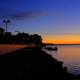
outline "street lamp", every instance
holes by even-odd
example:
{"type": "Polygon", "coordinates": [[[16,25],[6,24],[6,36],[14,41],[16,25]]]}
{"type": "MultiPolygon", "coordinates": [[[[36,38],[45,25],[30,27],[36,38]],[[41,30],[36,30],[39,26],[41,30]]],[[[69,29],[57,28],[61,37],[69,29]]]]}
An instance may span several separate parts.
{"type": "Polygon", "coordinates": [[[10,20],[3,20],[3,24],[4,22],[6,26],[6,30],[5,30],[7,33],[7,26],[9,22],[10,24],[10,20]]]}

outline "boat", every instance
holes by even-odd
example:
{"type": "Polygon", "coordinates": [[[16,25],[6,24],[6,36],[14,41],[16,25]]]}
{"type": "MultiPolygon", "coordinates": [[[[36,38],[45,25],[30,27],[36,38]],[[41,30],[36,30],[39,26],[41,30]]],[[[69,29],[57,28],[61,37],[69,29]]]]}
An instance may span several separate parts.
{"type": "Polygon", "coordinates": [[[51,48],[53,47],[45,47],[46,50],[55,51],[59,50],[58,49],[57,47],[51,48]]]}

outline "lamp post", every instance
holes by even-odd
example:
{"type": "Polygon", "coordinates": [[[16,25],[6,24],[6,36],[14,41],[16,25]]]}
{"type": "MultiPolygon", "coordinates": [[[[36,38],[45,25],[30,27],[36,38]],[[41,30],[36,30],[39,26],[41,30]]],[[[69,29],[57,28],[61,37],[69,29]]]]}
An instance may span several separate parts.
{"type": "Polygon", "coordinates": [[[5,23],[6,29],[5,31],[7,32],[7,27],[9,26],[7,26],[9,22],[10,24],[10,20],[3,20],[3,23],[5,23]]]}

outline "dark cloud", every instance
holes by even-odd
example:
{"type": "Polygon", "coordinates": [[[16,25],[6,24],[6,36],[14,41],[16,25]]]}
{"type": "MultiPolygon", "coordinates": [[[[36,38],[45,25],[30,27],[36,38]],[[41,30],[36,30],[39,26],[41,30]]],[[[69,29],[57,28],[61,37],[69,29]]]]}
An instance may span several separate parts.
{"type": "Polygon", "coordinates": [[[18,20],[26,19],[30,19],[42,16],[44,15],[44,12],[42,11],[36,11],[38,10],[34,11],[36,10],[32,11],[19,12],[15,10],[12,11],[11,9],[10,12],[5,11],[7,10],[2,10],[0,9],[1,10],[0,15],[0,19],[4,19],[7,18],[15,20],[16,20],[20,19],[18,20]],[[5,15],[5,13],[6,13],[6,14],[5,15]]]}
{"type": "MultiPolygon", "coordinates": [[[[27,0],[0,0],[0,3],[7,3],[8,2],[8,3],[12,3],[13,2],[14,3],[14,2],[17,2],[17,3],[22,2],[27,0]]],[[[27,1],[28,1],[28,0],[27,1]]]]}
{"type": "Polygon", "coordinates": [[[2,16],[0,16],[1,19],[5,19],[5,18],[13,19],[14,20],[32,19],[37,17],[41,17],[41,16],[61,16],[61,15],[64,15],[63,14],[59,12],[60,13],[56,12],[55,13],[51,11],[50,13],[49,11],[38,11],[38,10],[34,10],[34,11],[17,12],[17,11],[15,12],[15,10],[12,11],[6,14],[3,14],[3,13],[5,13],[6,11],[2,11],[2,13],[0,13],[2,16]],[[14,14],[13,12],[15,12],[14,14]],[[2,14],[3,14],[3,15],[2,14]]]}
{"type": "Polygon", "coordinates": [[[20,13],[13,15],[9,16],[13,19],[30,19],[43,16],[62,16],[63,14],[64,13],[59,13],[55,12],[57,13],[45,11],[28,11],[26,12],[20,13]]]}
{"type": "Polygon", "coordinates": [[[16,14],[10,16],[10,18],[15,19],[29,19],[41,16],[43,13],[44,12],[36,11],[26,11],[28,12],[24,12],[16,14]]]}

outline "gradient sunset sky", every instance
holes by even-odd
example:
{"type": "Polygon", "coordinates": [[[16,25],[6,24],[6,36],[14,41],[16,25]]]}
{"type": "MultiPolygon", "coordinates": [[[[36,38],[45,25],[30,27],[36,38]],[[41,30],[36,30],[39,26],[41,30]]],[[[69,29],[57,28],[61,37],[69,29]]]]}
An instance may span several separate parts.
{"type": "Polygon", "coordinates": [[[62,44],[80,44],[80,0],[0,0],[0,27],[3,27],[5,30],[5,26],[2,21],[5,19],[10,19],[11,21],[11,22],[8,27],[8,31],[15,33],[16,33],[15,31],[25,32],[33,34],[35,33],[40,34],[43,38],[43,42],[51,43],[62,44]]]}

